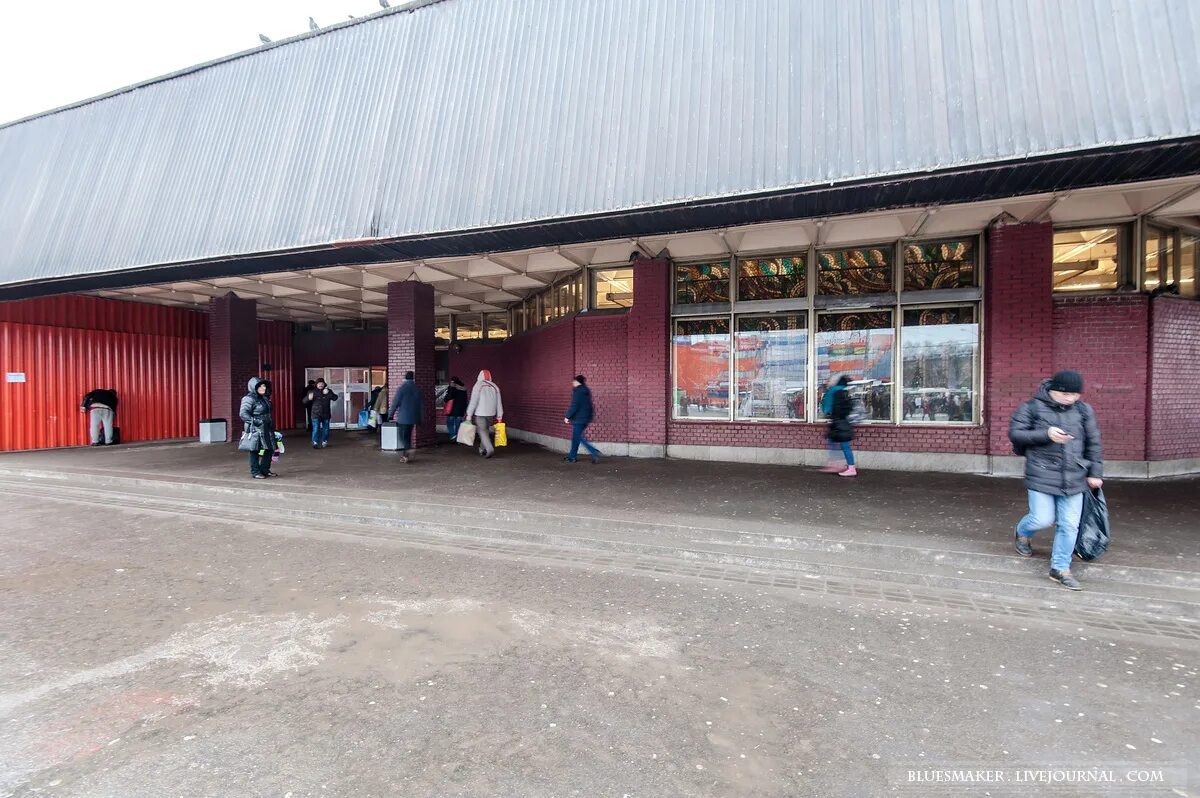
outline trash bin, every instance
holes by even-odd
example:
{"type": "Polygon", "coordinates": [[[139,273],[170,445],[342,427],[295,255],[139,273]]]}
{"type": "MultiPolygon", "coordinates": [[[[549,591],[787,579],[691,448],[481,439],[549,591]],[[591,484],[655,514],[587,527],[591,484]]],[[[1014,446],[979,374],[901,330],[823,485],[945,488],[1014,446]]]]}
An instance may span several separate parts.
{"type": "Polygon", "coordinates": [[[397,451],[401,450],[400,441],[399,424],[392,422],[387,422],[380,425],[381,433],[381,449],[384,451],[397,451]]]}
{"type": "Polygon", "coordinates": [[[227,431],[228,425],[226,419],[204,419],[199,422],[199,442],[207,444],[225,443],[228,439],[227,431]]]}

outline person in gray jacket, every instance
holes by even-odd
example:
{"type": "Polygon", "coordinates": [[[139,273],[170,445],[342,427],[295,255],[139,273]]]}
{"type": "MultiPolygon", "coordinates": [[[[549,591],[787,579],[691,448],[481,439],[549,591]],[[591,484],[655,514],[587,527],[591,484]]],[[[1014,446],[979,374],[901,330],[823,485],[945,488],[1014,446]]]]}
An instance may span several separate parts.
{"type": "Polygon", "coordinates": [[[423,413],[421,393],[415,383],[415,372],[409,371],[404,374],[404,381],[397,391],[388,415],[398,424],[401,452],[401,462],[408,463],[414,455],[412,433],[415,426],[422,423],[423,413]]]}
{"type": "Polygon", "coordinates": [[[468,417],[473,419],[476,429],[476,443],[480,455],[490,459],[494,454],[495,450],[491,437],[493,423],[503,420],[504,413],[500,389],[491,380],[490,370],[481,370],[472,391],[467,410],[468,417]]]}
{"type": "Polygon", "coordinates": [[[256,479],[264,479],[275,475],[271,470],[272,458],[275,451],[275,436],[268,382],[257,377],[252,377],[247,384],[248,391],[241,401],[238,415],[245,425],[245,430],[253,435],[256,445],[249,453],[249,465],[251,476],[256,479]]]}
{"type": "Polygon", "coordinates": [[[1034,533],[1053,524],[1056,528],[1048,577],[1074,591],[1082,588],[1071,572],[1070,566],[1083,509],[1084,491],[1101,488],[1103,481],[1103,459],[1100,435],[1092,408],[1079,399],[1083,390],[1083,377],[1075,371],[1061,371],[1042,383],[1035,396],[1016,410],[1010,422],[1009,437],[1014,446],[1014,453],[1025,456],[1025,484],[1028,493],[1029,513],[1017,524],[1014,540],[1015,549],[1023,558],[1032,556],[1031,538],[1034,533]]]}

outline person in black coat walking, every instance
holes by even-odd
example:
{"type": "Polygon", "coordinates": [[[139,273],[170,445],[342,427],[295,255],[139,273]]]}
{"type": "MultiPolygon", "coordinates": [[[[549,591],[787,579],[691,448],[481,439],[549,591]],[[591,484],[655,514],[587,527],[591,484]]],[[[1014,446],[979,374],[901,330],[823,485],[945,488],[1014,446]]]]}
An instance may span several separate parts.
{"type": "Polygon", "coordinates": [[[593,464],[598,464],[601,454],[586,438],[585,430],[594,418],[594,407],[591,393],[584,375],[576,375],[573,381],[572,400],[565,417],[564,422],[572,427],[572,435],[569,453],[564,459],[568,462],[576,462],[579,446],[582,444],[588,453],[593,464]]]}
{"type": "Polygon", "coordinates": [[[456,440],[460,426],[466,414],[469,398],[463,382],[456,376],[452,378],[444,396],[447,420],[447,430],[451,441],[456,440]]]}
{"type": "Polygon", "coordinates": [[[421,394],[415,383],[415,375],[413,371],[407,371],[404,376],[404,381],[398,389],[388,414],[391,419],[399,425],[401,453],[401,462],[408,463],[413,456],[412,434],[413,427],[422,423],[423,412],[421,394]]]}
{"type": "Polygon", "coordinates": [[[844,477],[856,477],[857,473],[854,456],[851,446],[854,434],[851,418],[853,411],[853,402],[847,390],[852,378],[847,374],[841,374],[832,378],[821,403],[823,413],[830,418],[827,436],[830,460],[822,470],[827,473],[835,473],[844,477]],[[843,460],[838,459],[839,449],[843,460]]]}
{"type": "Polygon", "coordinates": [[[1034,397],[1015,411],[1010,422],[1009,435],[1016,454],[1025,456],[1025,484],[1028,496],[1029,512],[1017,525],[1014,540],[1015,549],[1023,558],[1032,556],[1031,538],[1034,533],[1053,524],[1056,528],[1051,557],[1049,578],[1074,591],[1082,588],[1069,569],[1083,510],[1084,491],[1099,489],[1103,484],[1103,459],[1100,435],[1092,408],[1080,400],[1084,385],[1082,375],[1069,370],[1056,373],[1051,379],[1043,381],[1034,397]]]}

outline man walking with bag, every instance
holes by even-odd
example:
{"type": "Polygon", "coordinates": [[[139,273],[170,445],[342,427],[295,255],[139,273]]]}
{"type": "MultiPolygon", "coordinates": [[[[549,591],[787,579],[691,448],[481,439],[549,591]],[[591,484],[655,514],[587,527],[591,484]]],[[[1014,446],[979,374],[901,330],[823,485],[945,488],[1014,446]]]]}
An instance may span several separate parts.
{"type": "Polygon", "coordinates": [[[599,463],[600,453],[587,439],[584,433],[594,416],[594,407],[590,390],[586,384],[585,375],[577,375],[573,381],[572,401],[566,414],[564,421],[572,427],[572,437],[569,453],[564,459],[571,463],[576,462],[579,447],[581,443],[588,453],[593,464],[599,463]]]}
{"type": "Polygon", "coordinates": [[[1092,408],[1080,400],[1084,380],[1079,373],[1067,370],[1059,372],[1043,382],[1034,397],[1016,410],[1010,422],[1009,433],[1016,454],[1025,456],[1025,484],[1028,492],[1029,512],[1017,525],[1014,540],[1015,549],[1023,558],[1032,556],[1031,538],[1034,533],[1053,524],[1056,530],[1052,549],[1049,578],[1072,590],[1080,590],[1081,586],[1069,569],[1083,509],[1085,491],[1102,487],[1103,462],[1100,436],[1092,408]]]}
{"type": "Polygon", "coordinates": [[[472,391],[467,409],[467,416],[473,420],[476,428],[476,442],[480,455],[490,459],[496,451],[491,438],[491,428],[493,423],[503,420],[504,411],[500,389],[491,379],[491,371],[481,370],[472,391]]]}
{"type": "Polygon", "coordinates": [[[413,444],[413,428],[421,423],[423,415],[422,401],[419,389],[415,384],[415,375],[413,371],[406,371],[404,377],[404,381],[397,391],[389,412],[390,418],[399,425],[399,432],[402,463],[407,463],[414,457],[413,444]]]}

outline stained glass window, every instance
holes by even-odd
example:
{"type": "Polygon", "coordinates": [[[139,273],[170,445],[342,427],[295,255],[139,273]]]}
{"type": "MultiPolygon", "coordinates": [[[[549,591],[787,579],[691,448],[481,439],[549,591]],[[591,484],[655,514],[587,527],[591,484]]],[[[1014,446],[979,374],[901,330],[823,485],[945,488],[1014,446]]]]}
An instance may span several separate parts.
{"type": "Polygon", "coordinates": [[[729,396],[730,324],[728,319],[705,319],[701,320],[676,320],[672,345],[674,357],[674,390],[673,413],[675,418],[729,419],[729,396]]]}
{"type": "Polygon", "coordinates": [[[976,241],[972,239],[933,242],[911,243],[904,245],[904,278],[903,287],[905,291],[918,291],[973,287],[977,285],[976,257],[976,241]]]}
{"type": "Polygon", "coordinates": [[[758,258],[742,259],[738,261],[738,279],[737,288],[739,301],[769,300],[775,299],[801,298],[807,296],[807,284],[806,275],[807,264],[805,256],[790,256],[788,257],[758,258]]]}
{"type": "Polygon", "coordinates": [[[818,254],[818,278],[817,293],[823,295],[849,295],[887,293],[893,291],[892,256],[892,246],[881,246],[825,251],[818,254]]]}
{"type": "Polygon", "coordinates": [[[902,337],[903,391],[902,418],[907,421],[956,422],[973,422],[977,410],[976,391],[979,360],[979,332],[976,307],[955,307],[951,308],[913,308],[904,310],[902,337]]]}
{"type": "Polygon", "coordinates": [[[851,391],[854,398],[861,400],[870,420],[891,420],[892,368],[895,334],[892,310],[853,313],[821,314],[818,318],[818,328],[816,338],[818,388],[822,398],[832,376],[847,374],[852,378],[851,391]]]}
{"type": "Polygon", "coordinates": [[[808,348],[807,313],[738,317],[735,338],[737,395],[736,405],[737,417],[750,419],[803,420],[806,416],[808,348]]]}
{"type": "Polygon", "coordinates": [[[729,301],[730,266],[727,260],[717,262],[679,265],[675,267],[676,304],[724,303],[729,301]]]}

